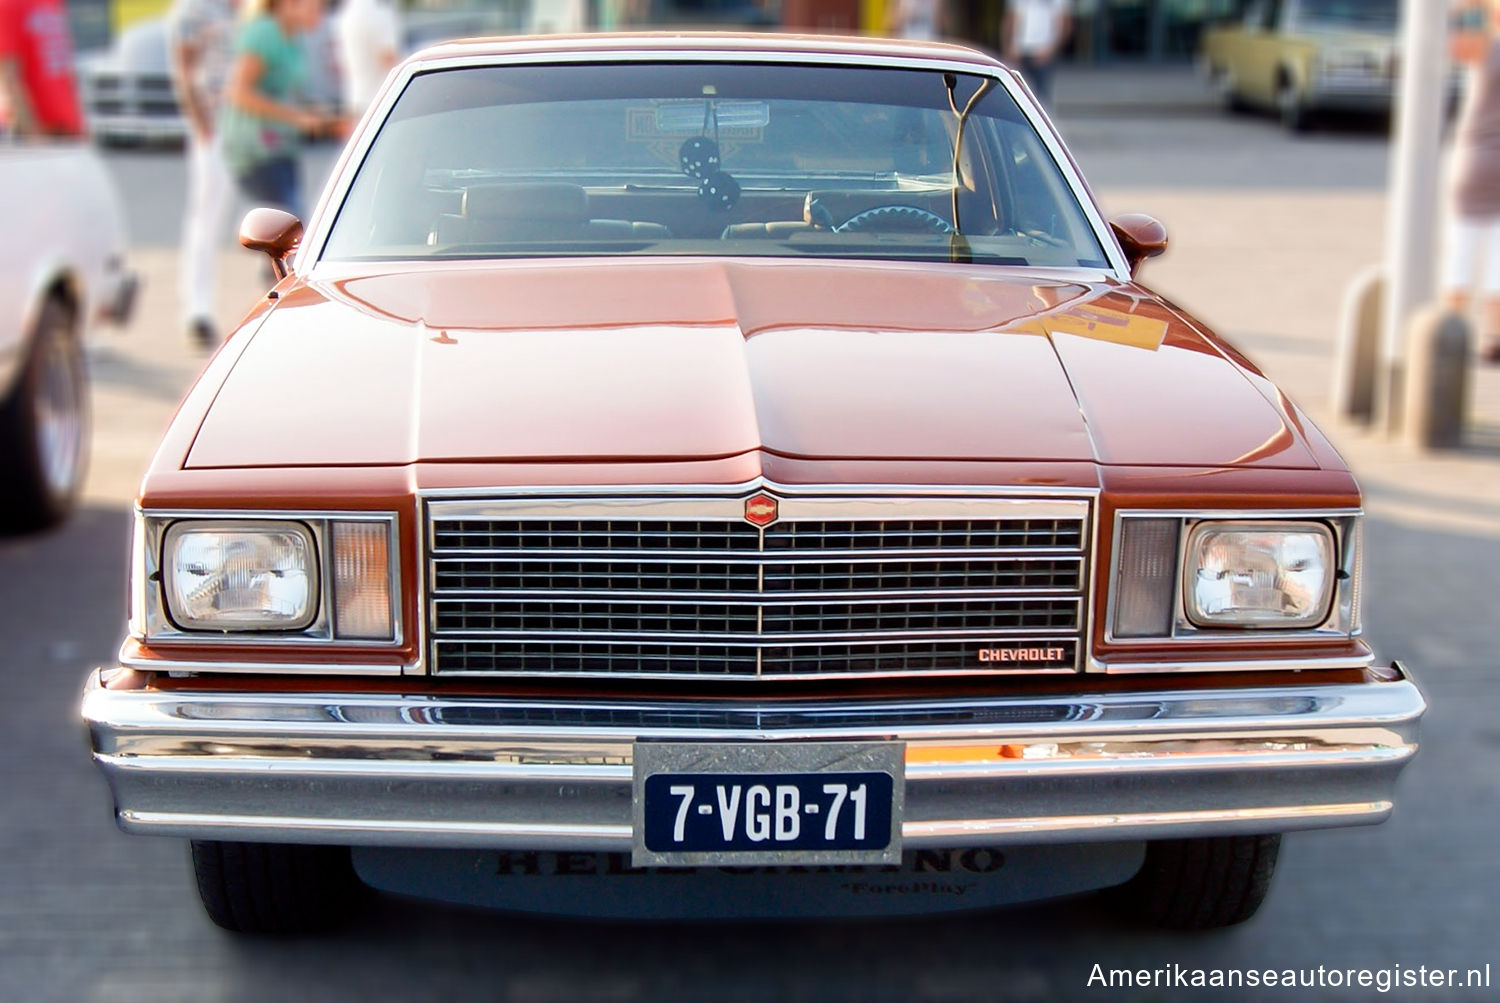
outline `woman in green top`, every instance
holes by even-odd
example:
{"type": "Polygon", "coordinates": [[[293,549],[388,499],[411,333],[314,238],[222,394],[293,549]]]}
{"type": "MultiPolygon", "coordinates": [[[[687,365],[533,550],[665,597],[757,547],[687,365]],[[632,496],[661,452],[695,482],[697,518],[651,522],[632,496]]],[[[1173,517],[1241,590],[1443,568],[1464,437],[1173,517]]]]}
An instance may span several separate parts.
{"type": "Polygon", "coordinates": [[[299,101],[307,70],[299,36],[316,28],[322,15],[322,0],[268,0],[265,12],[247,20],[238,33],[235,58],[228,80],[221,132],[225,161],[242,189],[252,200],[298,213],[302,212],[298,156],[303,135],[338,135],[347,130],[341,118],[312,109],[299,101]]]}

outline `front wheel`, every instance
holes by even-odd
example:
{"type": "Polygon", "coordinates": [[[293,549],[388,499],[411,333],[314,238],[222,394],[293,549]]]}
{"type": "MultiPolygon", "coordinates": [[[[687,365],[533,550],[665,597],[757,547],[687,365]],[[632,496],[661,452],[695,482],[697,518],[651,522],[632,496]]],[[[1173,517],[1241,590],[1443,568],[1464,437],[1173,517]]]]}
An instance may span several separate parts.
{"type": "Polygon", "coordinates": [[[356,875],[348,847],[202,841],[192,841],[191,854],[200,897],[210,920],[224,929],[240,933],[289,935],[327,931],[348,919],[364,890],[356,875]]]}
{"type": "Polygon", "coordinates": [[[89,403],[86,370],[75,310],[54,295],[44,302],[28,340],[26,357],[10,396],[0,403],[0,467],[7,475],[0,479],[0,525],[9,530],[33,530],[49,527],[65,519],[76,503],[86,467],[89,403]]]}
{"type": "Polygon", "coordinates": [[[1298,134],[1306,131],[1310,123],[1310,114],[1295,86],[1288,81],[1282,83],[1278,89],[1276,99],[1278,115],[1283,126],[1289,133],[1298,134]]]}
{"type": "Polygon", "coordinates": [[[1281,836],[1274,835],[1197,838],[1148,843],[1145,862],[1136,877],[1116,891],[1117,903],[1128,917],[1162,928],[1182,930],[1204,930],[1240,924],[1253,916],[1266,897],[1277,861],[1281,836]]]}
{"type": "Polygon", "coordinates": [[[1233,76],[1227,69],[1215,68],[1211,67],[1209,71],[1209,80],[1221,108],[1226,112],[1233,114],[1237,114],[1245,110],[1244,102],[1239,96],[1233,76]]]}

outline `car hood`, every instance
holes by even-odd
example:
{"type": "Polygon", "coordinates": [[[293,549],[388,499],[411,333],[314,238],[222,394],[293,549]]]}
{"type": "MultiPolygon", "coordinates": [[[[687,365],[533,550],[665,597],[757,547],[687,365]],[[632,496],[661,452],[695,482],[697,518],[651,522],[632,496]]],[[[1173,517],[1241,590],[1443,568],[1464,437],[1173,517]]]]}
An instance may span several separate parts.
{"type": "Polygon", "coordinates": [[[520,263],[440,263],[319,277],[286,292],[261,323],[234,336],[248,339],[200,425],[185,464],[191,468],[407,464],[420,461],[648,461],[709,459],[757,451],[819,459],[1046,460],[1132,465],[1316,467],[1293,410],[1260,375],[1149,293],[1131,284],[1082,282],[985,266],[767,260],[616,259],[520,263]]]}

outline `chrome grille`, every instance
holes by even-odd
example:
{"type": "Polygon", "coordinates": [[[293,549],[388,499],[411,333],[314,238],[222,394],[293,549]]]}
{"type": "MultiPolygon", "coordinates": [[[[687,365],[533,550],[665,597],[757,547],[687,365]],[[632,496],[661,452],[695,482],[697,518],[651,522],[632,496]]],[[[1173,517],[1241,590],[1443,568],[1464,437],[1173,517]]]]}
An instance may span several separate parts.
{"type": "Polygon", "coordinates": [[[1078,670],[1086,618],[1090,508],[1088,501],[1006,499],[782,499],[779,520],[763,530],[745,521],[742,498],[521,501],[429,503],[427,582],[431,664],[437,674],[701,678],[838,677],[1078,670]]]}
{"type": "Polygon", "coordinates": [[[684,521],[610,520],[552,520],[516,521],[458,520],[434,525],[434,543],[436,550],[489,552],[498,551],[580,551],[603,552],[632,551],[758,551],[760,531],[747,523],[684,521]]]}
{"type": "Polygon", "coordinates": [[[438,562],[433,582],[438,591],[448,593],[523,592],[650,592],[704,597],[740,595],[759,592],[785,594],[778,598],[827,593],[874,592],[884,594],[954,589],[1078,591],[1084,578],[1081,558],[995,560],[901,561],[880,560],[692,562],[665,560],[623,562],[606,560],[569,561],[529,560],[518,554],[515,559],[492,561],[458,558],[438,562]]]}

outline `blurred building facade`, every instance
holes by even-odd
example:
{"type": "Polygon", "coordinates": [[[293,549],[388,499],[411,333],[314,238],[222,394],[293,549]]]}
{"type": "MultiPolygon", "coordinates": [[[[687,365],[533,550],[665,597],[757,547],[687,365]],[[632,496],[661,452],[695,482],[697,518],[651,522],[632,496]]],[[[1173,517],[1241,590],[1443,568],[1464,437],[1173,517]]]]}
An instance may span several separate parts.
{"type": "MultiPolygon", "coordinates": [[[[472,18],[487,13],[495,17],[494,29],[556,31],[589,27],[610,30],[638,28],[656,24],[773,28],[796,30],[879,33],[884,30],[896,0],[398,0],[418,21],[472,18]]],[[[1281,0],[1073,0],[1075,29],[1066,56],[1073,62],[1163,64],[1186,62],[1195,56],[1203,29],[1213,24],[1242,16],[1250,8],[1281,0]]],[[[79,50],[98,48],[129,25],[163,16],[171,0],[69,0],[68,6],[79,50]]],[[[959,38],[990,49],[998,49],[1007,0],[947,0],[950,31],[959,38]]],[[[329,0],[329,8],[336,8],[339,0],[329,0]]]]}
{"type": "MultiPolygon", "coordinates": [[[[1075,30],[1069,44],[1068,57],[1077,62],[1181,63],[1195,58],[1203,29],[1222,21],[1242,17],[1250,6],[1280,0],[1073,0],[1075,30]]],[[[881,32],[888,22],[889,9],[897,0],[781,0],[781,21],[786,27],[800,29],[881,32]]],[[[960,38],[991,49],[998,49],[1007,0],[948,0],[949,29],[960,38]]]]}
{"type": "Polygon", "coordinates": [[[1073,59],[1086,62],[1138,61],[1152,63],[1188,62],[1196,55],[1202,31],[1208,26],[1241,16],[1254,1],[1263,6],[1268,0],[1078,0],[1075,18],[1076,29],[1071,46],[1073,59]]]}

